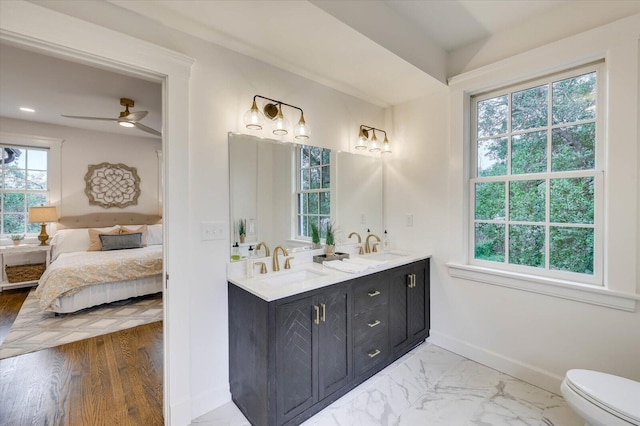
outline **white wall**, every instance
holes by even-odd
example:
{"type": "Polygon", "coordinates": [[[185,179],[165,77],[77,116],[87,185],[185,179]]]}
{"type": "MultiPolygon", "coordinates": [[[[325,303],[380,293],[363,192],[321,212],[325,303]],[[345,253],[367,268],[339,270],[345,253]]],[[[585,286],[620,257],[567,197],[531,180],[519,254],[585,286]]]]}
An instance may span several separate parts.
{"type": "MultiPolygon", "coordinates": [[[[549,384],[538,376],[557,378],[569,367],[591,367],[640,379],[636,354],[640,351],[640,319],[637,312],[630,313],[557,298],[450,278],[444,263],[463,254],[462,218],[464,156],[462,146],[461,100],[464,90],[450,97],[447,87],[422,99],[393,108],[395,152],[386,162],[385,188],[386,220],[393,247],[425,248],[433,253],[432,330],[441,337],[440,343],[488,364],[506,366],[503,370],[519,376],[532,376],[535,383],[549,384]],[[406,227],[406,214],[414,214],[414,227],[406,227]]],[[[240,131],[242,116],[256,93],[302,107],[315,132],[311,143],[337,150],[349,150],[354,146],[359,125],[364,123],[385,128],[385,112],[379,108],[300,77],[164,27],[103,2],[85,18],[196,58],[189,83],[189,140],[175,141],[189,156],[182,169],[170,171],[173,175],[188,175],[188,201],[182,208],[188,212],[188,230],[177,240],[187,261],[181,266],[189,278],[171,285],[183,287],[189,302],[175,306],[191,326],[188,338],[177,336],[176,342],[188,344],[188,349],[172,347],[175,359],[186,354],[183,364],[190,366],[190,373],[173,397],[189,407],[193,418],[228,400],[227,304],[225,271],[230,241],[200,241],[200,222],[229,219],[227,131],[240,131]]],[[[624,40],[623,54],[612,57],[612,65],[618,61],[624,83],[632,76],[632,99],[614,104],[616,112],[622,111],[621,119],[630,120],[634,128],[628,139],[616,141],[615,159],[628,150],[628,156],[611,165],[636,183],[623,183],[624,192],[612,191],[614,208],[624,208],[613,235],[624,227],[636,240],[613,247],[613,253],[622,255],[622,278],[636,282],[636,274],[628,275],[629,265],[636,271],[638,242],[638,212],[637,163],[630,167],[639,157],[637,143],[637,38],[624,40]]],[[[499,70],[493,73],[500,80],[518,77],[509,70],[499,70]]],[[[51,17],[48,22],[54,26],[62,20],[51,17]]]]}
{"type": "MultiPolygon", "coordinates": [[[[226,266],[229,256],[230,240],[200,241],[200,225],[202,221],[223,221],[229,224],[229,184],[227,131],[243,132],[242,116],[251,105],[252,96],[259,94],[304,108],[306,121],[313,127],[313,136],[309,143],[337,150],[348,150],[356,144],[358,125],[365,123],[383,128],[384,112],[381,108],[287,72],[165,27],[109,4],[99,3],[90,18],[97,23],[150,41],[194,58],[189,85],[189,141],[170,141],[183,146],[189,157],[182,170],[169,171],[171,176],[184,172],[188,174],[188,203],[180,208],[188,212],[188,230],[185,234],[187,243],[179,249],[190,259],[180,267],[189,272],[189,279],[176,283],[173,272],[171,286],[183,288],[188,295],[188,305],[177,305],[190,325],[188,359],[182,363],[190,365],[190,376],[186,377],[172,397],[180,407],[188,405],[193,419],[229,400],[228,369],[228,343],[226,266]],[[187,383],[189,390],[185,395],[183,385],[187,383]]],[[[183,347],[171,346],[175,359],[185,353],[183,347]]],[[[270,136],[263,131],[256,134],[265,137],[270,136]]],[[[179,343],[185,336],[176,336],[179,343]]],[[[49,20],[55,26],[55,16],[49,20]]],[[[293,114],[285,108],[284,113],[293,114]]]]}
{"type": "MultiPolygon", "coordinates": [[[[448,262],[465,264],[467,217],[468,207],[464,200],[468,185],[468,99],[470,93],[479,92],[602,58],[606,60],[608,76],[602,80],[607,85],[608,99],[606,162],[606,220],[605,291],[596,294],[595,299],[604,298],[609,293],[631,303],[640,291],[638,280],[638,263],[640,252],[638,153],[638,37],[640,30],[640,14],[622,21],[569,38],[459,76],[450,81],[450,89],[415,102],[393,107],[396,132],[404,141],[387,165],[386,212],[394,245],[430,248],[434,256],[432,262],[432,342],[558,393],[560,380],[569,368],[585,368],[599,370],[640,380],[640,313],[637,306],[630,312],[573,300],[493,285],[498,281],[484,275],[485,283],[449,276],[448,262]],[[414,212],[414,228],[404,227],[405,215],[414,212]]],[[[518,279],[510,279],[512,285],[523,284],[518,279]]],[[[569,297],[581,297],[580,290],[569,297]]]]}
{"type": "Polygon", "coordinates": [[[161,149],[161,143],[159,139],[91,131],[69,127],[0,117],[0,131],[8,133],[62,139],[61,160],[61,179],[60,183],[61,197],[58,208],[58,216],[78,215],[97,212],[124,211],[151,214],[157,214],[161,211],[158,201],[159,188],[158,175],[159,164],[157,151],[161,149]],[[140,178],[140,187],[141,193],[137,204],[121,209],[116,208],[106,209],[99,206],[91,206],[84,191],[85,185],[84,177],[88,170],[88,164],[98,164],[103,162],[122,163],[130,167],[135,167],[140,178]]]}

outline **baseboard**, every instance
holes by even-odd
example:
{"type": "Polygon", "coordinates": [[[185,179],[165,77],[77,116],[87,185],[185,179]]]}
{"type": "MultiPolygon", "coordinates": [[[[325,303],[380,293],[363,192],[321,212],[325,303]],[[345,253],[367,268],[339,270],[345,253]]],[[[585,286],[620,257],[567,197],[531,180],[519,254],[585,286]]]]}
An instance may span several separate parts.
{"type": "Polygon", "coordinates": [[[206,391],[192,398],[191,412],[192,420],[209,412],[230,401],[231,401],[231,395],[228,384],[225,386],[220,386],[217,388],[206,391]]]}
{"type": "Polygon", "coordinates": [[[429,342],[455,353],[524,381],[548,391],[560,395],[560,386],[563,378],[540,368],[524,363],[489,350],[469,343],[431,329],[430,333],[429,342]]]}
{"type": "Polygon", "coordinates": [[[188,425],[191,423],[191,405],[189,399],[183,399],[180,403],[176,404],[170,406],[169,413],[169,419],[165,419],[165,425],[177,426],[188,425]]]}

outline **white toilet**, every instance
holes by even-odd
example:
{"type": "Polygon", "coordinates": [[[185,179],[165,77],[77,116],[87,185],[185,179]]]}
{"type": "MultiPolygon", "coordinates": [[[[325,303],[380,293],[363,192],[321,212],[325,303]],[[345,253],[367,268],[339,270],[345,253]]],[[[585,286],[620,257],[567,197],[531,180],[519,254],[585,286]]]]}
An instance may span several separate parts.
{"type": "Polygon", "coordinates": [[[640,425],[640,382],[604,373],[587,370],[574,369],[568,371],[561,387],[561,391],[566,402],[572,409],[586,421],[586,426],[619,426],[640,425]]]}

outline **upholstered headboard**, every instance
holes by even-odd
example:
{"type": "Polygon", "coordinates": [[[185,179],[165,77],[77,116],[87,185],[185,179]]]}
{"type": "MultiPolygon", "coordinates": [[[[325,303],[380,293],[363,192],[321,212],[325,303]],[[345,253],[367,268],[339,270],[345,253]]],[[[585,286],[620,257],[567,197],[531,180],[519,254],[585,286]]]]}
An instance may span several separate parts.
{"type": "Polygon", "coordinates": [[[95,228],[102,227],[107,227],[117,225],[140,225],[145,224],[150,225],[157,224],[162,222],[162,217],[157,215],[137,213],[128,213],[120,212],[118,213],[95,213],[83,215],[62,217],[58,220],[57,229],[95,228]]]}

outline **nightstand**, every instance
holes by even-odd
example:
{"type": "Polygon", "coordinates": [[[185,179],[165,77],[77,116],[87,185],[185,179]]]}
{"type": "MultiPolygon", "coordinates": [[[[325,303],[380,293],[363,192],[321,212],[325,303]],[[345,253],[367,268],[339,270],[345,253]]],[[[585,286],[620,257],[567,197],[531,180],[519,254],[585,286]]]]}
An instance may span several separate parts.
{"type": "Polygon", "coordinates": [[[50,245],[44,246],[33,244],[21,244],[16,246],[0,246],[0,263],[1,271],[0,292],[6,289],[11,289],[32,286],[38,283],[38,279],[11,283],[8,280],[5,269],[6,264],[8,263],[13,266],[18,265],[27,265],[30,263],[21,264],[19,260],[16,262],[12,262],[11,258],[36,252],[42,253],[44,257],[45,270],[49,267],[51,247],[50,245]]]}

